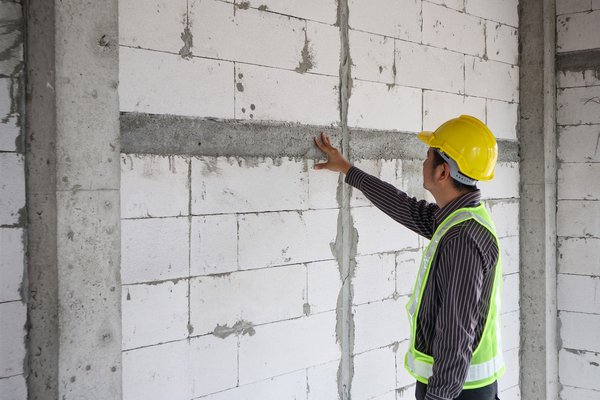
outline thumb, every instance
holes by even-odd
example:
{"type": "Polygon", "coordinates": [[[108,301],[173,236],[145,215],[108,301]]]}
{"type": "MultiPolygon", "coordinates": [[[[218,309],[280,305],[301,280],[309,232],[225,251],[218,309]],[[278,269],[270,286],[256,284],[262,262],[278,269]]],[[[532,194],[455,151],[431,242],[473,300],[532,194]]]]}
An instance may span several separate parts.
{"type": "Polygon", "coordinates": [[[327,167],[327,163],[318,163],[320,164],[315,164],[314,167],[315,170],[319,170],[323,169],[327,167]]]}

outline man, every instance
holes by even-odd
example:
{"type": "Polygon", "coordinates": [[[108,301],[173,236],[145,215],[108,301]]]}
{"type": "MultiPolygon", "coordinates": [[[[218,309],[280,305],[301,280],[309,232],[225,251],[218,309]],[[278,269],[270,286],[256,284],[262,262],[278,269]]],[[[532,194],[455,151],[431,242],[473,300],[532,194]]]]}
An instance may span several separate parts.
{"type": "Polygon", "coordinates": [[[435,203],[420,201],[351,165],[332,144],[324,132],[320,140],[315,137],[315,143],[327,156],[328,162],[315,165],[315,169],[324,169],[345,173],[345,182],[362,191],[372,203],[396,221],[431,241],[424,253],[414,290],[407,307],[411,328],[409,349],[405,358],[405,368],[417,380],[416,398],[428,400],[470,399],[485,400],[497,399],[497,380],[504,372],[501,346],[499,315],[502,276],[498,240],[493,223],[485,208],[480,202],[480,191],[475,187],[478,180],[492,180],[497,157],[497,146],[495,138],[486,125],[474,117],[463,115],[443,123],[435,132],[421,132],[417,137],[429,146],[423,166],[423,185],[434,197],[435,203]]]}

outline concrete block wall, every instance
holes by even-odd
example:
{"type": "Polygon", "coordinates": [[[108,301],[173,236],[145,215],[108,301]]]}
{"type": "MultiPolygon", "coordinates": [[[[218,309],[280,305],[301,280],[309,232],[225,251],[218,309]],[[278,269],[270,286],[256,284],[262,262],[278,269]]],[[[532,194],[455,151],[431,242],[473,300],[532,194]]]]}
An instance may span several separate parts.
{"type": "MultiPolygon", "coordinates": [[[[404,307],[410,294],[425,241],[382,215],[357,190],[350,193],[349,203],[345,203],[337,174],[312,170],[315,156],[249,156],[232,154],[226,149],[230,136],[222,136],[223,155],[204,155],[191,148],[176,152],[128,152],[121,157],[123,374],[124,399],[243,399],[412,399],[415,383],[402,366],[408,342],[408,327],[404,307]],[[348,229],[357,231],[349,269],[336,247],[348,229]],[[345,204],[349,205],[349,222],[344,219],[345,204]],[[348,357],[352,372],[342,369],[348,357]]],[[[290,123],[313,126],[305,132],[306,154],[311,152],[310,138],[321,130],[346,132],[352,155],[353,135],[385,134],[408,138],[423,129],[433,129],[446,119],[465,113],[479,117],[505,142],[517,142],[518,76],[517,53],[517,2],[495,0],[485,7],[472,0],[377,2],[350,0],[341,7],[334,0],[301,2],[193,0],[161,1],[121,0],[120,5],[120,108],[142,127],[149,122],[148,114],[184,116],[190,120],[212,119],[226,127],[257,123],[279,124],[283,136],[290,123]],[[349,25],[345,44],[343,26],[349,25]]],[[[518,399],[519,306],[518,163],[515,159],[499,163],[495,182],[481,185],[485,199],[498,225],[504,265],[503,341],[509,372],[500,382],[502,399],[518,399]]],[[[426,149],[414,155],[352,157],[354,164],[418,197],[428,197],[421,185],[421,165],[426,149]]],[[[251,146],[270,148],[276,145],[258,140],[251,146]]]]}
{"type": "Polygon", "coordinates": [[[15,400],[25,400],[27,396],[24,372],[26,350],[25,345],[27,308],[25,302],[23,287],[25,264],[25,179],[22,129],[24,80],[23,66],[23,35],[24,27],[22,6],[19,1],[4,1],[0,2],[0,55],[0,133],[0,339],[0,398],[15,400]]]}
{"type": "Polygon", "coordinates": [[[600,321],[600,304],[597,300],[600,292],[600,228],[600,194],[593,182],[600,168],[600,149],[597,142],[600,137],[599,103],[600,83],[598,72],[600,68],[600,44],[597,33],[597,27],[600,23],[600,4],[595,1],[581,1],[577,2],[557,1],[557,56],[559,60],[557,74],[558,190],[557,224],[558,230],[558,302],[560,334],[559,363],[559,374],[561,386],[561,399],[600,399],[600,386],[598,379],[600,372],[600,349],[597,338],[592,332],[597,332],[600,321]]]}

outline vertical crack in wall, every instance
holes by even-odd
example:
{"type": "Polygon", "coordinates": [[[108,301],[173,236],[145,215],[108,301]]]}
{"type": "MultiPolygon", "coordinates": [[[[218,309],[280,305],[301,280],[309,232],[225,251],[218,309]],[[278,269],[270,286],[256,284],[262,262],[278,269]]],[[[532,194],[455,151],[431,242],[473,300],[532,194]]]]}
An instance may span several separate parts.
{"type": "Polygon", "coordinates": [[[191,50],[193,45],[193,36],[190,29],[189,14],[189,4],[186,3],[185,26],[183,31],[180,37],[184,44],[183,45],[179,52],[180,56],[185,59],[191,59],[193,55],[191,50]]]}
{"type": "MultiPolygon", "coordinates": [[[[356,246],[358,239],[358,235],[354,227],[350,207],[351,187],[344,184],[344,177],[340,175],[337,194],[337,198],[340,209],[338,220],[338,229],[335,243],[332,246],[332,251],[337,260],[342,284],[338,297],[337,308],[336,337],[341,349],[341,359],[337,374],[338,392],[338,399],[349,400],[351,396],[351,388],[353,377],[354,322],[352,308],[353,289],[352,282],[355,268],[356,246]]],[[[339,27],[341,44],[339,77],[340,76],[339,98],[340,122],[342,132],[341,151],[349,159],[351,158],[349,145],[350,137],[347,120],[349,99],[351,94],[351,61],[349,52],[348,25],[348,19],[349,13],[347,0],[338,0],[337,21],[336,25],[339,27]]]]}

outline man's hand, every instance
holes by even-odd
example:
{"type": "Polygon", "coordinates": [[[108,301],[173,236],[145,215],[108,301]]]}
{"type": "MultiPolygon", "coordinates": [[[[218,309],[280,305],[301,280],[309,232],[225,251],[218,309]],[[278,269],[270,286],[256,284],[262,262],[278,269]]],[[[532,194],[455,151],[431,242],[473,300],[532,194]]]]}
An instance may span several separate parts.
{"type": "Polygon", "coordinates": [[[352,166],[349,162],[341,153],[341,152],[332,146],[330,140],[327,135],[323,132],[321,135],[321,141],[316,136],[314,139],[315,144],[321,151],[327,155],[328,161],[325,163],[320,163],[315,165],[314,168],[318,170],[325,169],[336,172],[341,172],[346,174],[352,166]]]}

